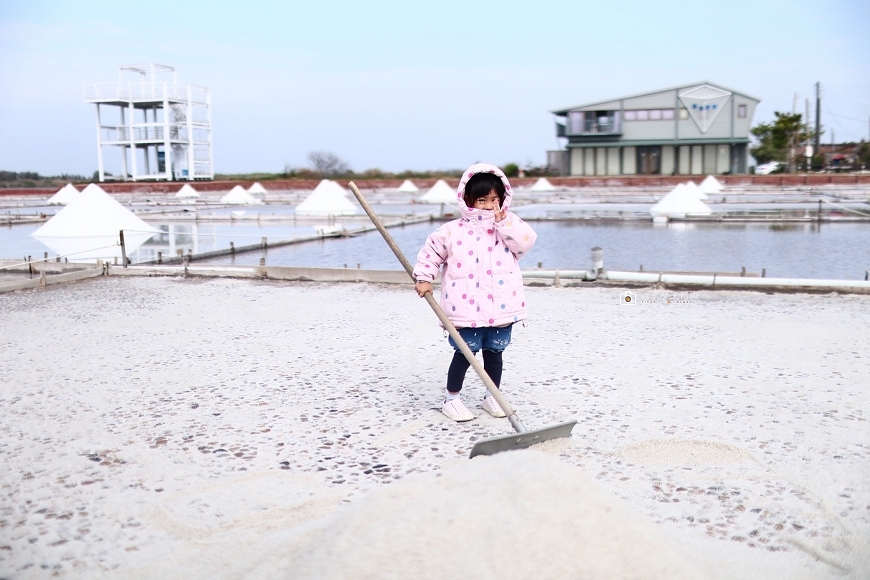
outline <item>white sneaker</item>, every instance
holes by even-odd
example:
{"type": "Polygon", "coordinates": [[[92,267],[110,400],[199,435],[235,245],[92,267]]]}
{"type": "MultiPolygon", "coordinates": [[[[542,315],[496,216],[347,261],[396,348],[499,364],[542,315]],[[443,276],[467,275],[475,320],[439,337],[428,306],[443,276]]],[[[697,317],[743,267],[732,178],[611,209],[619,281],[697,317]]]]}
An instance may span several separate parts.
{"type": "Polygon", "coordinates": [[[446,399],[442,407],[442,413],[452,420],[459,422],[471,421],[475,416],[468,410],[459,398],[447,401],[446,399]]]}
{"type": "Polygon", "coordinates": [[[504,418],[506,415],[497,402],[493,396],[487,395],[484,399],[482,404],[482,408],[492,416],[496,418],[504,418]]]}

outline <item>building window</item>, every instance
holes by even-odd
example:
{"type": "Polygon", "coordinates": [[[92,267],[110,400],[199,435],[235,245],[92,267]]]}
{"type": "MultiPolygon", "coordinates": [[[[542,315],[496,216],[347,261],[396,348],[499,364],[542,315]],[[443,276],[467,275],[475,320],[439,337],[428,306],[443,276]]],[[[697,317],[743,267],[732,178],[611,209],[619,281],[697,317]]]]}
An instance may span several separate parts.
{"type": "Polygon", "coordinates": [[[684,108],[680,108],[679,111],[679,118],[682,120],[687,120],[689,117],[688,110],[684,108]]]}
{"type": "Polygon", "coordinates": [[[598,132],[596,124],[596,113],[593,111],[586,111],[585,114],[584,129],[583,133],[594,133],[598,132]]]}
{"type": "Polygon", "coordinates": [[[579,134],[583,133],[584,116],[584,112],[577,112],[575,111],[570,113],[569,118],[569,127],[568,127],[570,134],[579,134]]]}
{"type": "Polygon", "coordinates": [[[743,104],[739,105],[738,106],[738,118],[746,118],[747,114],[747,105],[743,104]]]}
{"type": "Polygon", "coordinates": [[[628,110],[624,111],[624,120],[628,121],[632,121],[636,120],[640,121],[651,120],[674,120],[674,109],[649,109],[647,110],[628,110]]]}

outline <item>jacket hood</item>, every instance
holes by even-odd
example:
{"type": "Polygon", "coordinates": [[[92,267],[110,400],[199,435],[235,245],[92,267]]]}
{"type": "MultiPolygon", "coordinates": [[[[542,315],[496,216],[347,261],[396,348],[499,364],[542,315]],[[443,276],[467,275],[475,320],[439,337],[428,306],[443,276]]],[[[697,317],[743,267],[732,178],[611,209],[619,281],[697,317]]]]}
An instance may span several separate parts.
{"type": "Polygon", "coordinates": [[[477,216],[480,214],[488,214],[493,217],[495,213],[490,210],[479,210],[468,207],[464,200],[465,188],[468,181],[475,175],[479,173],[489,173],[498,176],[504,185],[505,189],[505,197],[501,208],[505,211],[509,210],[512,197],[511,186],[507,178],[501,169],[493,165],[485,163],[477,163],[468,168],[463,174],[457,190],[458,204],[460,210],[463,217],[469,218],[477,216]]]}

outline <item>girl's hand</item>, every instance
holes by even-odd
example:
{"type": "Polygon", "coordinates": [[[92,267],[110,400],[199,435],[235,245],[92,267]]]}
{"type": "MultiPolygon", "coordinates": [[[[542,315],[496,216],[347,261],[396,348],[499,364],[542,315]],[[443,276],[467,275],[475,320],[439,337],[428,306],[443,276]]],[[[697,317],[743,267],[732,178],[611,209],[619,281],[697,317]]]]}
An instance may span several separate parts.
{"type": "Polygon", "coordinates": [[[424,297],[427,292],[432,293],[432,287],[431,283],[424,281],[418,281],[415,285],[415,290],[420,298],[424,297]]]}
{"type": "Polygon", "coordinates": [[[498,222],[502,221],[506,217],[506,212],[501,209],[499,200],[497,197],[494,201],[493,209],[495,217],[495,221],[498,222]]]}

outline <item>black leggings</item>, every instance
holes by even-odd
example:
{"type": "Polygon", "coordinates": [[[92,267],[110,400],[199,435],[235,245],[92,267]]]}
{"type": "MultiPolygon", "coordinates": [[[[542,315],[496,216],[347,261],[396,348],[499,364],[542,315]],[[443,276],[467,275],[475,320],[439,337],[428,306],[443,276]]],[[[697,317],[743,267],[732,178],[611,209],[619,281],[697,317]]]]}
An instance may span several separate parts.
{"type": "MultiPolygon", "coordinates": [[[[461,352],[456,351],[452,361],[448,370],[447,387],[448,392],[458,393],[462,388],[467,369],[470,367],[470,363],[461,352]]],[[[483,349],[483,354],[484,368],[497,388],[500,384],[503,368],[503,363],[502,352],[496,352],[483,349]]]]}

